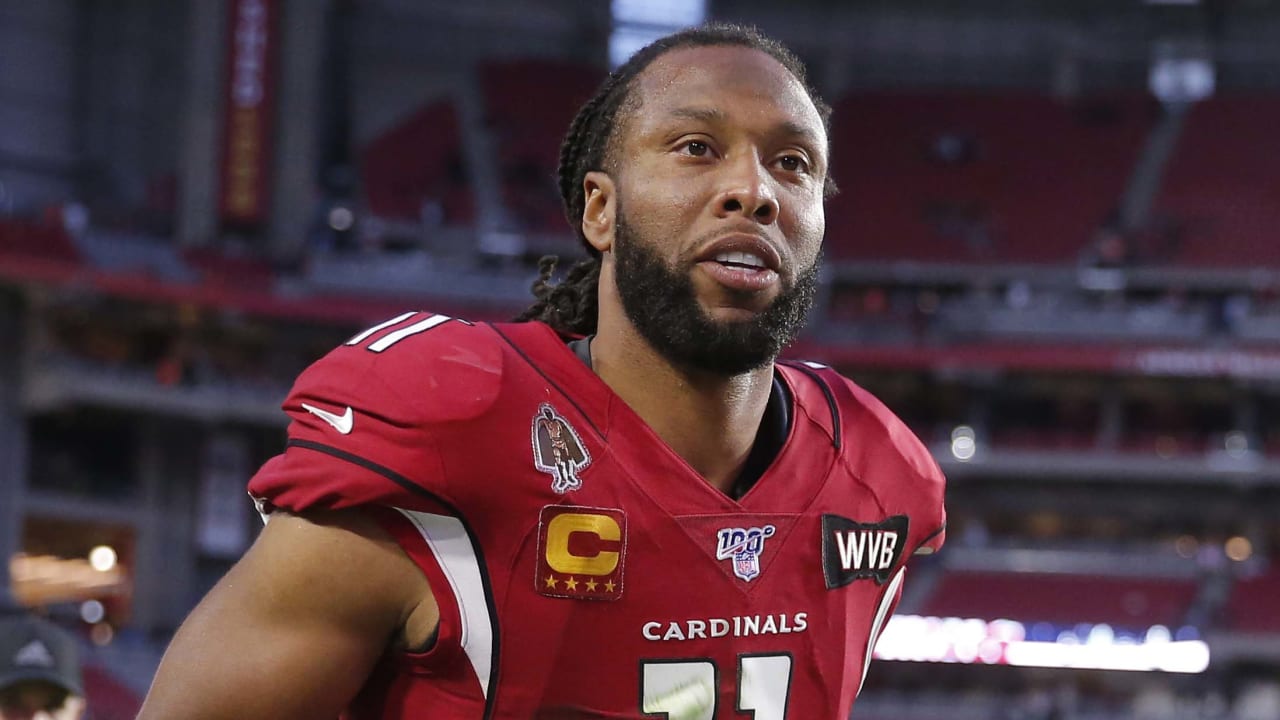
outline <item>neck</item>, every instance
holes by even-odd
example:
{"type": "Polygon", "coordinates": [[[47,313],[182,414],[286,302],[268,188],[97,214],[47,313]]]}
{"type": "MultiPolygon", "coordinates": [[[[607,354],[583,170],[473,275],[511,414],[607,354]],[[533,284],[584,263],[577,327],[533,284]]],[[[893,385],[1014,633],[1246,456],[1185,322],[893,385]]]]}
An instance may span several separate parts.
{"type": "Polygon", "coordinates": [[[743,374],[726,377],[677,367],[660,354],[636,331],[618,305],[601,303],[599,329],[591,346],[593,368],[605,383],[665,442],[712,485],[727,493],[743,468],[755,441],[772,389],[772,365],[743,374]]]}

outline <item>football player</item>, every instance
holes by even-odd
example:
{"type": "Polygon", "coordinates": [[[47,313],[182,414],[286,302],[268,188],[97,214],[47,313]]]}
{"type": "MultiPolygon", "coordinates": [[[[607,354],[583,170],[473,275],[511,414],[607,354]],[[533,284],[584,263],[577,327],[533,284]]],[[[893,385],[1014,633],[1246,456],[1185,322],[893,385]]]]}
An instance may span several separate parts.
{"type": "Polygon", "coordinates": [[[511,718],[835,719],[847,717],[863,681],[873,645],[899,597],[909,557],[938,549],[944,536],[943,477],[922,444],[874,398],[824,365],[776,360],[802,327],[815,295],[830,179],[826,107],[809,86],[801,63],[782,45],[748,28],[714,25],[679,32],[644,48],[611,75],[577,115],[561,148],[560,189],[570,223],[589,254],[556,285],[545,263],[535,305],[514,324],[478,324],[427,312],[406,313],[356,335],[302,374],[283,407],[292,419],[287,449],[261,469],[249,485],[269,523],[248,553],[195,610],[171,643],[143,710],[142,719],[430,718],[436,720],[511,718]]]}

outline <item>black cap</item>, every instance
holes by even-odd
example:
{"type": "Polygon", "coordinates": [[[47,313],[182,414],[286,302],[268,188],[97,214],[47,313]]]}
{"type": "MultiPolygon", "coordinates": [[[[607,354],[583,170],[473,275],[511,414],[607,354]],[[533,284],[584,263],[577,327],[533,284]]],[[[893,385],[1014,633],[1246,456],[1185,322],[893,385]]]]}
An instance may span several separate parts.
{"type": "Polygon", "coordinates": [[[0,617],[0,688],[24,681],[45,681],[56,685],[76,695],[83,696],[83,684],[77,641],[70,633],[44,620],[30,616],[0,617]]]}

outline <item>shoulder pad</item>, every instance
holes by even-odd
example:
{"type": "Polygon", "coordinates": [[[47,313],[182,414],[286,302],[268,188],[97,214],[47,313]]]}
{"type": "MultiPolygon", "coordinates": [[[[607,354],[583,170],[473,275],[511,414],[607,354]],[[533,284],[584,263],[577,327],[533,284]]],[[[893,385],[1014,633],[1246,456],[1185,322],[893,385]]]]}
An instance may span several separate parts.
{"type": "Polygon", "coordinates": [[[408,313],[358,334],[302,372],[283,406],[290,419],[286,451],[269,461],[250,481],[249,492],[266,506],[298,512],[313,508],[337,508],[372,504],[399,507],[421,507],[424,502],[451,505],[453,493],[439,453],[439,439],[444,423],[474,418],[495,403],[502,382],[502,353],[489,329],[427,313],[408,313]]]}
{"type": "Polygon", "coordinates": [[[829,391],[840,417],[841,444],[847,447],[865,446],[869,441],[884,440],[889,447],[920,477],[941,476],[941,472],[929,451],[913,432],[889,409],[876,397],[830,367],[817,362],[789,363],[824,385],[829,391]]]}
{"type": "Polygon", "coordinates": [[[307,369],[299,379],[295,389],[329,395],[368,394],[347,404],[359,406],[399,408],[404,420],[425,424],[469,419],[484,413],[495,401],[500,391],[504,354],[491,329],[443,315],[412,311],[360,332],[307,369]]]}
{"type": "Polygon", "coordinates": [[[843,453],[850,468],[866,481],[872,482],[883,500],[892,496],[894,504],[912,508],[911,515],[928,523],[929,527],[919,529],[924,535],[914,541],[932,549],[940,546],[945,519],[944,501],[945,477],[926,445],[881,401],[849,379],[829,367],[815,363],[792,363],[795,367],[827,387],[836,409],[843,453]]]}

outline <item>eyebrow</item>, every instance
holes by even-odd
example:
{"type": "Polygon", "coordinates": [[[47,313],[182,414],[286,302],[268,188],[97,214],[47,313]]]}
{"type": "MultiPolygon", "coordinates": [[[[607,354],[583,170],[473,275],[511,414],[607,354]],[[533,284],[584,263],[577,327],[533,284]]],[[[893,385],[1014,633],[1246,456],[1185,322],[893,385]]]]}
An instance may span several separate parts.
{"type": "Polygon", "coordinates": [[[726,114],[721,110],[714,108],[709,108],[691,107],[687,106],[673,109],[670,114],[675,117],[697,120],[708,122],[724,122],[727,118],[726,114]]]}
{"type": "MultiPolygon", "coordinates": [[[[720,109],[702,107],[686,106],[673,109],[669,114],[674,117],[695,120],[710,123],[722,123],[727,121],[727,114],[720,109]]],[[[792,120],[785,120],[776,127],[775,131],[781,134],[798,137],[816,147],[823,147],[823,142],[812,130],[792,120]]]]}

